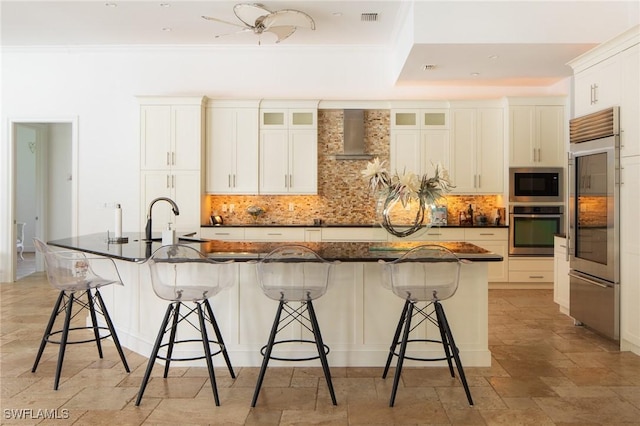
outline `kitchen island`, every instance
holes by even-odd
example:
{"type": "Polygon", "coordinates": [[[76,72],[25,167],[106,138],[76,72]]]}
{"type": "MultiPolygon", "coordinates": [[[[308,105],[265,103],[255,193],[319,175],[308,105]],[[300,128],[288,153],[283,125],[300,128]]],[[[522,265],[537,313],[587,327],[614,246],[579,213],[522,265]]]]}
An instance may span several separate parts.
{"type": "MultiPolygon", "coordinates": [[[[310,247],[327,260],[338,260],[327,293],[314,303],[325,342],[331,349],[329,360],[331,366],[383,366],[404,301],[381,285],[382,268],[378,260],[392,260],[420,242],[384,243],[340,242],[336,243],[296,243],[310,247]]],[[[95,234],[51,241],[50,245],[110,257],[115,260],[125,285],[105,287],[101,292],[108,306],[122,345],[145,356],[149,356],[167,302],[158,298],[152,291],[149,270],[143,262],[160,246],[160,242],[145,242],[139,234],[125,234],[129,241],[124,244],[107,244],[105,235],[95,234]]],[[[236,285],[211,299],[233,364],[239,366],[259,366],[261,361],[260,348],[266,343],[277,304],[263,294],[257,282],[254,265],[246,261],[259,259],[281,243],[268,243],[205,241],[186,238],[179,242],[190,245],[217,260],[235,259],[238,270],[236,285]]],[[[458,291],[454,297],[444,302],[464,366],[491,366],[491,356],[488,347],[488,302],[487,263],[501,261],[502,257],[469,243],[459,242],[438,242],[453,250],[459,257],[473,261],[462,266],[458,291]]],[[[427,338],[439,338],[437,327],[423,322],[414,333],[427,338]]],[[[315,350],[307,345],[293,345],[287,350],[299,357],[306,354],[312,355],[315,350]]],[[[410,352],[415,356],[428,356],[439,348],[414,345],[410,352]]],[[[291,329],[291,339],[306,337],[307,330],[300,327],[291,329]]],[[[184,355],[196,354],[202,347],[184,348],[184,355]]],[[[313,360],[307,365],[317,365],[313,360]]]]}

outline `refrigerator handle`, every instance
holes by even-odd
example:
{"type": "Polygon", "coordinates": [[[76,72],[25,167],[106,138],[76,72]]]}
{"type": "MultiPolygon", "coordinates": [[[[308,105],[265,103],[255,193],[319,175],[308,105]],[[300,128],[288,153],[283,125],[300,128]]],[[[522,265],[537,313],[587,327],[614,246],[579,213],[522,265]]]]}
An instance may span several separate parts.
{"type": "Polygon", "coordinates": [[[588,277],[570,270],[569,275],[568,273],[569,276],[580,280],[588,283],[594,285],[604,288],[607,288],[613,286],[611,285],[613,284],[598,280],[592,277],[588,277]]]}

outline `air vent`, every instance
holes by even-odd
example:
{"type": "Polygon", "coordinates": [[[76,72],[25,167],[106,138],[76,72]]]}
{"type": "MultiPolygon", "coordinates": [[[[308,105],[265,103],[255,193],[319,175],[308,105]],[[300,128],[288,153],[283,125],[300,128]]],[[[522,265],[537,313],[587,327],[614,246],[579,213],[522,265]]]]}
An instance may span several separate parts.
{"type": "Polygon", "coordinates": [[[378,13],[362,13],[361,16],[361,21],[364,22],[377,22],[378,18],[378,13]]]}
{"type": "Polygon", "coordinates": [[[619,134],[619,111],[617,107],[613,107],[608,109],[570,120],[570,143],[579,143],[601,138],[603,138],[619,134]]]}

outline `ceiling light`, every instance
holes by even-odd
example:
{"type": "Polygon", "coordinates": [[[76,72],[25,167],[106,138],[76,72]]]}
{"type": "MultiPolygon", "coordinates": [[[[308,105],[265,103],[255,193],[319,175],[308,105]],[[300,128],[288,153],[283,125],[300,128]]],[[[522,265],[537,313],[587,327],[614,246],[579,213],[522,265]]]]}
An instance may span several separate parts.
{"type": "Polygon", "coordinates": [[[336,17],[340,17],[344,15],[343,14],[342,12],[334,12],[333,11],[332,16],[336,17]]]}
{"type": "Polygon", "coordinates": [[[171,6],[171,4],[169,3],[161,3],[159,4],[161,8],[162,7],[167,8],[171,6]]]}
{"type": "Polygon", "coordinates": [[[164,32],[171,32],[172,30],[172,28],[168,27],[163,27],[162,30],[164,32]]]}
{"type": "Polygon", "coordinates": [[[495,60],[499,58],[499,55],[491,55],[487,57],[490,58],[488,59],[495,60]]]}
{"type": "Polygon", "coordinates": [[[470,75],[474,77],[477,77],[481,74],[477,72],[476,72],[472,72],[470,75]]]}
{"type": "Polygon", "coordinates": [[[109,2],[104,4],[106,5],[104,6],[108,7],[113,8],[117,7],[117,5],[118,4],[109,2]]]}
{"type": "Polygon", "coordinates": [[[429,71],[433,70],[437,68],[437,65],[435,64],[427,64],[423,66],[423,70],[428,71],[429,71]]]}

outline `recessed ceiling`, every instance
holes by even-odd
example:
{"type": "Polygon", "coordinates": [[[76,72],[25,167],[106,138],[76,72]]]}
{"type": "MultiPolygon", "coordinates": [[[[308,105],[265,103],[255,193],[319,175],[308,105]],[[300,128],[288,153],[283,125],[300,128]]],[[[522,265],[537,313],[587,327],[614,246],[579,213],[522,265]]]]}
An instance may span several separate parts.
{"type": "MultiPolygon", "coordinates": [[[[283,49],[311,46],[329,49],[348,46],[389,50],[390,61],[399,59],[397,85],[444,85],[547,86],[572,74],[567,62],[598,44],[638,23],[637,10],[639,1],[614,2],[608,1],[580,2],[517,2],[377,1],[270,1],[261,3],[269,10],[296,9],[309,14],[315,20],[316,30],[301,28],[277,46],[283,49]],[[495,23],[478,18],[477,22],[461,13],[452,13],[452,7],[467,11],[479,6],[485,10],[502,9],[494,15],[495,23]],[[508,3],[537,8],[543,12],[539,16],[509,16],[503,11],[508,3]],[[490,39],[479,37],[477,31],[496,24],[504,33],[490,39]],[[401,36],[407,25],[414,27],[414,34],[407,47],[401,36]],[[408,53],[398,59],[397,52],[403,48],[408,53]],[[557,13],[572,13],[571,19],[566,19],[557,13]]],[[[239,21],[233,12],[234,1],[114,1],[1,1],[1,42],[3,47],[94,46],[215,46],[231,48],[241,46],[260,48],[274,43],[275,39],[271,34],[256,35],[249,32],[238,32],[239,27],[202,19],[202,14],[231,22],[239,21]]]]}

